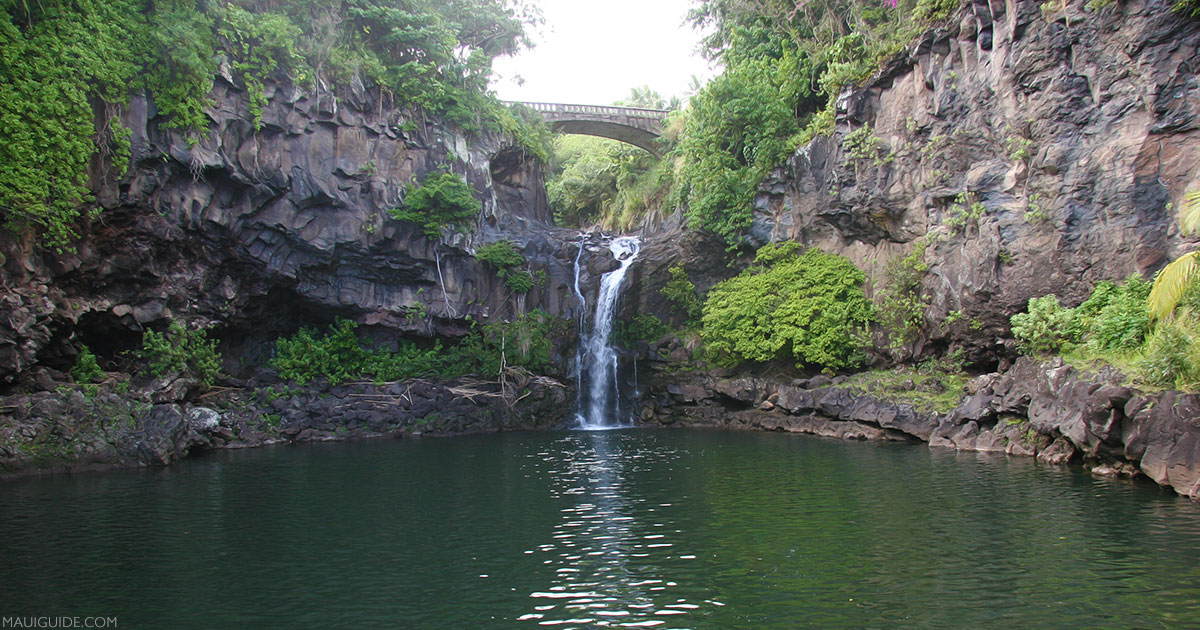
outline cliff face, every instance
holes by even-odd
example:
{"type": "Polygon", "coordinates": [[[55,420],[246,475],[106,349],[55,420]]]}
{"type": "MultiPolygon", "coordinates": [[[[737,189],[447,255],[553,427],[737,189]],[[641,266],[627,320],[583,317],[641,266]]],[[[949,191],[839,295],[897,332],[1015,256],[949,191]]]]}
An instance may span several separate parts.
{"type": "MultiPolygon", "coordinates": [[[[1008,338],[1008,316],[1024,309],[1029,298],[1051,293],[1078,303],[1097,281],[1152,273],[1194,244],[1180,238],[1171,207],[1200,182],[1200,139],[1197,135],[1200,87],[1196,74],[1199,23],[1170,10],[1171,2],[1135,0],[1092,12],[1077,0],[1057,11],[1044,11],[1038,2],[974,2],[948,28],[928,32],[864,86],[840,98],[836,133],[803,147],[760,188],[751,240],[754,244],[791,239],[850,257],[878,286],[887,285],[886,263],[910,253],[919,239],[927,241],[925,291],[932,298],[923,335],[911,350],[963,345],[972,361],[993,365],[1014,351],[999,340],[1008,338]],[[940,324],[954,310],[962,313],[956,324],[940,324]]],[[[712,275],[714,249],[696,251],[686,266],[701,276],[712,275]]],[[[647,276],[643,301],[653,303],[667,264],[647,276]]]]}
{"type": "Polygon", "coordinates": [[[217,80],[210,132],[193,145],[184,134],[165,129],[151,102],[135,97],[121,118],[132,131],[133,158],[128,174],[116,180],[111,163],[98,159],[93,178],[97,202],[104,210],[82,236],[76,255],[51,256],[1,234],[0,251],[6,295],[0,299],[0,313],[11,325],[0,331],[0,380],[11,383],[32,366],[69,367],[78,341],[87,344],[104,359],[140,343],[141,331],[172,318],[218,327],[218,335],[234,347],[250,351],[298,326],[346,315],[383,333],[452,334],[464,333],[471,319],[509,318],[536,307],[565,316],[575,309],[571,289],[576,233],[553,230],[538,163],[500,133],[462,134],[356,83],[338,91],[270,84],[259,130],[250,120],[246,94],[227,77],[217,80]],[[392,219],[387,210],[400,206],[405,187],[438,170],[464,175],[484,208],[479,224],[436,240],[425,237],[418,226],[392,219]],[[492,270],[473,260],[474,247],[503,237],[522,246],[529,270],[546,272],[547,281],[524,296],[512,295],[492,270]]]}

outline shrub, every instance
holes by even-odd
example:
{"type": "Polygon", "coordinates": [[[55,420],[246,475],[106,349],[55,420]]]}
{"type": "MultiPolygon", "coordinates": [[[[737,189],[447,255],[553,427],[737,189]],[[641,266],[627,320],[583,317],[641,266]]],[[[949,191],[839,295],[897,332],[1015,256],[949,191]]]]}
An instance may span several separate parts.
{"type": "Polygon", "coordinates": [[[81,345],[79,354],[73,367],[71,368],[70,373],[74,381],[80,384],[91,383],[103,379],[105,376],[99,365],[95,356],[86,345],[81,345]]]}
{"type": "Polygon", "coordinates": [[[137,353],[138,357],[147,362],[150,373],[157,378],[172,373],[181,373],[190,372],[196,375],[207,385],[211,386],[220,372],[221,360],[216,348],[216,340],[209,340],[205,329],[189,330],[179,321],[172,321],[166,333],[145,332],[142,347],[137,353]]]}
{"type": "Polygon", "coordinates": [[[1013,315],[1010,320],[1013,335],[1017,338],[1023,351],[1031,354],[1057,352],[1068,342],[1078,340],[1074,319],[1074,313],[1072,309],[1063,308],[1054,294],[1036,298],[1031,298],[1028,303],[1027,312],[1013,315]]]}
{"type": "Polygon", "coordinates": [[[701,315],[703,306],[697,295],[696,289],[682,265],[676,265],[668,269],[671,278],[659,292],[668,300],[675,312],[683,314],[688,322],[697,320],[701,315]]]}
{"type": "Polygon", "coordinates": [[[1177,320],[1171,320],[1158,323],[1146,340],[1143,358],[1135,364],[1142,380],[1161,387],[1169,387],[1185,391],[1195,391],[1200,385],[1200,340],[1195,333],[1197,321],[1186,322],[1177,320]]]}
{"type": "Polygon", "coordinates": [[[532,289],[535,283],[533,276],[526,270],[518,268],[525,263],[525,259],[509,240],[502,240],[479,247],[474,258],[497,269],[497,274],[512,291],[519,293],[523,293],[532,289]]]}
{"type": "Polygon", "coordinates": [[[865,330],[872,317],[872,308],[863,291],[865,275],[847,259],[812,248],[798,255],[798,243],[786,243],[778,246],[768,245],[759,250],[755,266],[715,286],[709,293],[703,308],[701,337],[718,363],[733,364],[743,360],[765,362],[790,354],[799,366],[818,366],[837,369],[858,364],[862,360],[865,330]]]}
{"type": "Polygon", "coordinates": [[[1097,284],[1091,296],[1075,309],[1075,332],[1077,338],[1086,334],[1088,345],[1096,350],[1133,350],[1142,345],[1150,328],[1150,319],[1145,305],[1152,283],[1132,275],[1122,286],[1106,281],[1097,284]]]}
{"type": "Polygon", "coordinates": [[[638,314],[628,323],[619,320],[614,324],[613,337],[617,344],[624,347],[632,346],[642,342],[649,343],[657,341],[671,330],[657,317],[652,314],[638,314]]]}
{"type": "Polygon", "coordinates": [[[482,205],[474,196],[471,188],[460,176],[449,173],[438,173],[427,176],[419,186],[409,185],[404,200],[404,207],[390,210],[391,216],[396,219],[411,222],[421,226],[427,237],[437,238],[444,227],[464,227],[482,211],[482,205]]]}
{"type": "Polygon", "coordinates": [[[916,340],[924,321],[925,311],[929,305],[928,299],[923,293],[923,281],[928,265],[923,261],[928,242],[924,239],[914,242],[912,253],[904,257],[897,257],[890,261],[885,272],[887,283],[882,292],[882,304],[878,317],[879,321],[886,329],[890,347],[894,350],[899,350],[916,340]]]}
{"type": "Polygon", "coordinates": [[[491,323],[475,329],[455,345],[445,346],[439,341],[423,344],[407,339],[398,342],[395,350],[368,347],[356,334],[357,324],[351,320],[337,319],[324,336],[304,327],[290,338],[276,340],[275,355],[268,364],[284,379],[303,384],[322,377],[332,385],[367,379],[380,383],[432,376],[450,378],[472,373],[494,375],[499,372],[503,355],[505,365],[524,367],[533,371],[545,371],[552,368],[549,354],[553,340],[564,335],[562,320],[536,310],[515,321],[491,323]]]}

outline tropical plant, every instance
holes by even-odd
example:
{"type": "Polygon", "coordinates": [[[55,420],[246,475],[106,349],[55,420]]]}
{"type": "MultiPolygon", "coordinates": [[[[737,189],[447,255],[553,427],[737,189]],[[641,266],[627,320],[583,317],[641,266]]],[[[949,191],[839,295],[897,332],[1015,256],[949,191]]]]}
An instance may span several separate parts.
{"type": "MultiPolygon", "coordinates": [[[[1147,308],[1152,319],[1165,319],[1173,313],[1188,289],[1196,280],[1197,274],[1200,270],[1200,250],[1194,250],[1179,257],[1161,270],[1155,278],[1147,303],[1147,308]]],[[[1200,227],[1200,189],[1186,193],[1180,217],[1180,229],[1185,234],[1195,234],[1200,227]]]]}
{"type": "Polygon", "coordinates": [[[216,340],[209,339],[205,329],[189,329],[178,321],[172,321],[165,333],[158,333],[151,330],[144,333],[142,348],[136,352],[138,358],[146,361],[150,373],[157,378],[173,373],[189,372],[197,376],[207,385],[211,386],[221,371],[221,358],[216,348],[216,340]]]}
{"type": "Polygon", "coordinates": [[[472,189],[460,176],[450,173],[429,174],[419,185],[409,185],[404,200],[404,207],[392,209],[388,212],[393,218],[414,223],[421,226],[427,237],[434,238],[439,237],[442,229],[448,227],[464,227],[482,211],[482,204],[474,197],[472,189]]]}
{"type": "Polygon", "coordinates": [[[872,307],[863,290],[865,275],[846,258],[811,248],[801,253],[799,243],[789,242],[781,245],[767,245],[759,250],[754,266],[734,277],[718,284],[708,293],[703,310],[701,335],[709,354],[718,363],[735,364],[741,361],[765,362],[791,355],[798,367],[810,366],[837,369],[858,365],[863,358],[867,327],[872,318],[872,307]]]}

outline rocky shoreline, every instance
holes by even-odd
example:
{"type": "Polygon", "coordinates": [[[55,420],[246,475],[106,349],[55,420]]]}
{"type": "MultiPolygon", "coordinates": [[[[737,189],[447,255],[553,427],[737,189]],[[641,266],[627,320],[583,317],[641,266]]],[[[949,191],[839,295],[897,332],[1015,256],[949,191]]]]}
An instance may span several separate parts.
{"type": "MultiPolygon", "coordinates": [[[[861,391],[842,377],[787,380],[687,371],[652,376],[639,410],[639,425],[780,431],[841,439],[922,442],[932,447],[1033,457],[1050,464],[1080,464],[1097,475],[1144,477],[1200,502],[1200,395],[1170,391],[1147,394],[1121,384],[1121,375],[1114,371],[1084,372],[1058,360],[1040,361],[1025,357],[1004,372],[981,375],[967,383],[958,405],[944,413],[889,399],[888,394],[861,391]]],[[[72,386],[0,398],[0,478],[46,473],[170,465],[194,452],[301,442],[458,435],[513,430],[566,428],[575,396],[570,387],[550,378],[525,375],[505,384],[475,379],[331,385],[320,381],[301,387],[261,374],[239,387],[220,387],[186,400],[168,396],[187,388],[180,380],[149,383],[130,394],[113,381],[91,392],[72,386]]]]}
{"type": "Polygon", "coordinates": [[[570,410],[568,388],[547,377],[531,377],[507,383],[507,394],[499,383],[469,379],[445,381],[419,380],[388,384],[356,383],[333,386],[317,382],[304,387],[279,383],[217,389],[188,401],[166,400],[144,392],[118,393],[110,383],[93,392],[69,387],[0,399],[0,478],[34,474],[170,465],[196,451],[255,447],[282,443],[457,435],[511,430],[556,428],[568,421],[563,410],[570,410]]]}
{"type": "Polygon", "coordinates": [[[837,379],[822,377],[783,382],[759,377],[734,378],[695,374],[685,381],[668,377],[651,385],[640,415],[644,424],[794,432],[843,439],[926,442],[931,446],[1031,457],[1052,464],[1079,463],[1098,475],[1144,476],[1193,500],[1200,500],[1200,395],[1176,392],[1144,393],[1120,384],[1121,376],[1115,372],[1086,373],[1057,360],[1039,361],[1025,357],[1004,372],[983,375],[969,382],[961,402],[949,412],[926,411],[873,394],[856,392],[837,379]]]}

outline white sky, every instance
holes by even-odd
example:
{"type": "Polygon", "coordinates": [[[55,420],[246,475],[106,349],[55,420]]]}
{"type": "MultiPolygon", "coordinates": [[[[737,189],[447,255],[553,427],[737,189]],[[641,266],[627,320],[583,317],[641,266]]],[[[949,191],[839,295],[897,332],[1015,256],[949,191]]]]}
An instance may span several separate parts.
{"type": "Polygon", "coordinates": [[[695,51],[700,35],[683,22],[692,0],[535,0],[542,9],[545,23],[534,37],[535,46],[515,56],[496,60],[494,68],[499,79],[492,86],[501,100],[605,105],[628,97],[632,88],[647,85],[668,99],[673,95],[683,96],[694,73],[704,81],[713,75],[707,64],[695,51]],[[516,85],[516,76],[524,78],[524,85],[516,85]]]}

